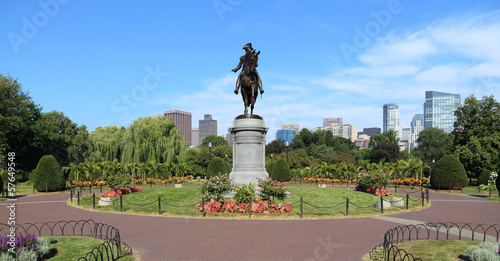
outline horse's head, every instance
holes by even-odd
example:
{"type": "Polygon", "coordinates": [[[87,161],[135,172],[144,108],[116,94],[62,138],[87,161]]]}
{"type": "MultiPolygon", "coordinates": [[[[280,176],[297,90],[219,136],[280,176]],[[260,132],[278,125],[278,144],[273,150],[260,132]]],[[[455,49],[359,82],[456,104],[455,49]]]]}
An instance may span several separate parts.
{"type": "Polygon", "coordinates": [[[246,73],[249,73],[254,71],[258,60],[258,56],[260,53],[260,51],[256,52],[254,49],[249,56],[246,62],[247,63],[244,69],[246,69],[246,73]]]}

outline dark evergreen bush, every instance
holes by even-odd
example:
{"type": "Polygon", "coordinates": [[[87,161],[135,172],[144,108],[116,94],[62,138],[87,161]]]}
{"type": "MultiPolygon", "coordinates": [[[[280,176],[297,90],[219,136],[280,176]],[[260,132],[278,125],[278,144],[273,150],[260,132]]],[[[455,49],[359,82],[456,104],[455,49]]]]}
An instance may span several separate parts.
{"type": "MultiPolygon", "coordinates": [[[[500,196],[500,174],[498,174],[496,180],[496,187],[499,194],[499,198],[500,196]]],[[[498,171],[497,173],[499,173],[498,171]]]]}
{"type": "Polygon", "coordinates": [[[0,194],[3,192],[4,186],[3,178],[0,176],[0,194]]]}
{"type": "Polygon", "coordinates": [[[60,190],[65,188],[65,182],[61,168],[57,161],[53,156],[49,155],[44,155],[40,160],[35,170],[32,175],[32,181],[34,186],[36,190],[40,192],[51,191],[55,191],[60,190]]]}
{"type": "Polygon", "coordinates": [[[462,164],[455,156],[451,155],[446,155],[441,158],[435,165],[434,170],[432,171],[430,183],[433,188],[438,188],[447,189],[450,187],[459,187],[467,185],[467,175],[465,170],[462,164]]]}
{"type": "Polygon", "coordinates": [[[221,174],[228,174],[231,172],[231,168],[229,164],[220,158],[214,158],[209,164],[207,170],[207,179],[214,176],[221,174]]]}
{"type": "Polygon", "coordinates": [[[267,173],[269,174],[271,179],[279,181],[284,182],[290,181],[291,177],[290,168],[287,162],[283,159],[280,159],[273,163],[274,166],[272,166],[271,173],[267,173]]]}
{"type": "Polygon", "coordinates": [[[267,164],[265,168],[266,168],[266,171],[269,175],[270,178],[272,174],[271,174],[273,171],[273,169],[275,165],[276,161],[275,160],[274,162],[267,164]]]}
{"type": "Polygon", "coordinates": [[[480,185],[487,185],[489,179],[492,171],[490,170],[484,169],[478,177],[477,180],[477,184],[480,185]]]}

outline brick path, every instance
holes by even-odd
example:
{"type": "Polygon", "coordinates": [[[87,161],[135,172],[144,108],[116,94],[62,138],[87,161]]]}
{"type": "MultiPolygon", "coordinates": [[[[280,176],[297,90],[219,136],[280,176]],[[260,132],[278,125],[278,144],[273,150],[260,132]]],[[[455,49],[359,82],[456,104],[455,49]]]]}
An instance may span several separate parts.
{"type": "MultiPolygon", "coordinates": [[[[382,243],[384,233],[389,229],[402,224],[433,222],[454,222],[498,224],[500,220],[500,203],[489,201],[478,197],[431,192],[431,207],[422,211],[367,218],[352,218],[328,220],[225,220],[174,218],[155,216],[142,216],[123,214],[112,214],[87,211],[67,206],[65,202],[69,197],[68,193],[19,197],[16,203],[16,222],[21,223],[28,223],[67,220],[91,219],[117,227],[120,231],[122,239],[141,253],[143,260],[358,260],[376,245],[382,243]]],[[[7,202],[3,200],[0,204],[0,223],[7,223],[8,213],[7,202]]]]}

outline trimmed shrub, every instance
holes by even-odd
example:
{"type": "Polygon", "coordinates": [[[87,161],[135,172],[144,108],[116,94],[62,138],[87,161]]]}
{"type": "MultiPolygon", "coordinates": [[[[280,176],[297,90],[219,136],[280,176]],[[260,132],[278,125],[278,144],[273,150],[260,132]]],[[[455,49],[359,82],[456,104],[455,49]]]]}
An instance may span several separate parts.
{"type": "Polygon", "coordinates": [[[269,175],[270,177],[271,175],[271,174],[273,171],[273,169],[275,165],[276,161],[275,161],[271,163],[270,163],[265,166],[266,170],[266,171],[269,175]]]}
{"type": "Polygon", "coordinates": [[[229,164],[220,158],[215,158],[213,159],[212,159],[208,166],[207,171],[207,179],[219,175],[228,174],[231,172],[231,168],[229,164]]]}
{"type": "Polygon", "coordinates": [[[65,182],[61,168],[57,161],[53,156],[49,155],[44,155],[40,160],[32,176],[33,185],[39,192],[53,191],[64,189],[65,185],[65,182]]]}
{"type": "Polygon", "coordinates": [[[2,178],[0,176],[0,195],[3,191],[4,187],[4,183],[2,178]]]}
{"type": "Polygon", "coordinates": [[[496,180],[496,187],[499,194],[499,198],[500,196],[500,174],[498,174],[496,180]]]}
{"type": "Polygon", "coordinates": [[[290,168],[287,162],[283,159],[279,159],[279,160],[275,162],[271,169],[271,173],[267,173],[269,174],[271,179],[279,181],[284,182],[290,181],[291,177],[290,168]]]}
{"type": "Polygon", "coordinates": [[[447,189],[451,187],[458,187],[467,185],[467,175],[465,170],[462,164],[455,156],[451,155],[446,155],[441,158],[436,164],[432,173],[430,182],[433,188],[440,188],[447,189]]]}
{"type": "Polygon", "coordinates": [[[478,186],[481,185],[487,185],[492,171],[490,170],[484,169],[480,174],[477,179],[478,186]]]}

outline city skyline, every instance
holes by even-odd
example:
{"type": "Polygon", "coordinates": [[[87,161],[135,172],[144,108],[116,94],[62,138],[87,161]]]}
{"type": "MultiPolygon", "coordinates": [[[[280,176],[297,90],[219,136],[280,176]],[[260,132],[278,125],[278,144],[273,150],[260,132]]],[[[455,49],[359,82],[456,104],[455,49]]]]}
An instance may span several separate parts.
{"type": "Polygon", "coordinates": [[[495,0],[471,1],[385,1],[363,0],[343,2],[326,1],[313,3],[289,0],[262,2],[256,9],[251,1],[228,1],[228,9],[217,9],[211,1],[193,5],[184,1],[170,2],[123,3],[115,1],[98,2],[56,1],[44,0],[25,3],[10,1],[0,3],[1,9],[9,11],[0,17],[1,55],[0,73],[17,79],[44,112],[60,111],[79,125],[86,125],[90,131],[101,126],[128,126],[137,118],[156,115],[175,108],[192,113],[193,119],[201,119],[206,112],[215,116],[220,131],[230,128],[235,117],[243,112],[241,96],[233,93],[237,75],[230,71],[237,65],[245,44],[251,42],[256,50],[260,50],[258,70],[261,76],[265,93],[257,99],[254,112],[263,117],[269,130],[267,140],[272,140],[280,124],[294,122],[310,130],[322,125],[322,119],[339,117],[358,128],[382,127],[382,104],[395,103],[400,104],[400,122],[409,125],[414,115],[421,113],[426,90],[459,94],[463,100],[473,94],[480,99],[484,95],[500,96],[500,2],[495,0]]]}

